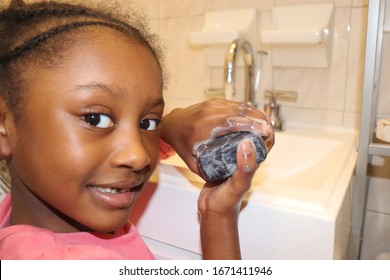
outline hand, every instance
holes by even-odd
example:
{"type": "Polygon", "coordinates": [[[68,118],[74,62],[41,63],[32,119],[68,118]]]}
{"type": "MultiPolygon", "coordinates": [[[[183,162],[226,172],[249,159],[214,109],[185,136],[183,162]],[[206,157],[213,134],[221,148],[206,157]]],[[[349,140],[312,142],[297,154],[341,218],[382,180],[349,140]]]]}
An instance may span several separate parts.
{"type": "Polygon", "coordinates": [[[200,194],[198,202],[198,208],[200,213],[211,212],[221,215],[225,215],[233,212],[237,214],[239,210],[242,199],[244,195],[250,188],[252,179],[258,167],[256,163],[256,152],[253,143],[249,140],[241,140],[238,146],[236,155],[237,163],[237,167],[232,177],[229,178],[225,181],[218,183],[214,183],[206,182],[200,194]]]}
{"type": "Polygon", "coordinates": [[[251,130],[258,133],[264,137],[268,152],[274,144],[274,130],[270,124],[271,122],[264,112],[257,109],[249,105],[229,100],[219,99],[211,99],[186,108],[181,108],[175,109],[163,118],[160,129],[160,135],[161,139],[170,144],[193,172],[200,175],[200,171],[197,164],[196,158],[193,153],[193,148],[199,143],[213,137],[222,135],[230,132],[251,130]]]}
{"type": "Polygon", "coordinates": [[[233,176],[217,186],[206,183],[202,189],[198,201],[198,209],[200,214],[202,253],[204,259],[241,259],[239,240],[238,227],[238,216],[243,196],[249,190],[253,176],[257,168],[255,150],[253,145],[249,140],[244,140],[239,143],[236,156],[237,162],[237,168],[233,176]]]}

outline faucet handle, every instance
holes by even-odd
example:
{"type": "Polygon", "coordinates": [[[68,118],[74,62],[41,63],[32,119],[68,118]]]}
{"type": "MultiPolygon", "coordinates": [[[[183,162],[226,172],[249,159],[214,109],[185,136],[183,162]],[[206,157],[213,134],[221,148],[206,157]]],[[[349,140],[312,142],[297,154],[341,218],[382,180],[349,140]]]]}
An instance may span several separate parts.
{"type": "Polygon", "coordinates": [[[273,90],[266,90],[265,93],[265,97],[270,97],[270,102],[269,104],[265,104],[264,109],[265,112],[270,118],[275,130],[279,130],[280,131],[285,129],[284,124],[284,120],[280,114],[280,105],[276,103],[276,98],[281,98],[289,100],[294,101],[297,99],[297,92],[293,91],[273,90]]]}
{"type": "Polygon", "coordinates": [[[278,90],[266,90],[265,93],[265,97],[271,97],[272,100],[274,100],[277,98],[281,98],[287,100],[296,101],[298,93],[296,91],[278,90]]]}

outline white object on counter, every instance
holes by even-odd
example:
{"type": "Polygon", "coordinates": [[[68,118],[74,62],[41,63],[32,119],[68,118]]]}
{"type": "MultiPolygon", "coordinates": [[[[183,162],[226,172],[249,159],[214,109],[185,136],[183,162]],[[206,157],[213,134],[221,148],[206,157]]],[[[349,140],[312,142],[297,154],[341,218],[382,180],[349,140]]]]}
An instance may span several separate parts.
{"type": "Polygon", "coordinates": [[[376,137],[381,140],[383,141],[390,142],[390,119],[381,119],[377,121],[376,137]]]}

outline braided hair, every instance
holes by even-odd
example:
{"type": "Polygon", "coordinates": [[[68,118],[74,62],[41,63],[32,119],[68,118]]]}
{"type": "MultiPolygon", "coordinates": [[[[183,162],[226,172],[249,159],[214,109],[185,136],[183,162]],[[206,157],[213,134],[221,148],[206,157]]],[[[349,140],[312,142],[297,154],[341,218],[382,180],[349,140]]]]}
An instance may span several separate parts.
{"type": "Polygon", "coordinates": [[[76,37],[81,36],[79,31],[88,26],[102,26],[118,30],[148,48],[156,59],[163,73],[162,51],[158,44],[157,36],[150,33],[147,28],[144,17],[120,13],[115,10],[115,14],[108,9],[93,8],[82,5],[70,4],[50,1],[27,4],[20,0],[13,0],[7,9],[0,11],[0,96],[12,110],[16,120],[21,110],[22,97],[21,90],[22,84],[21,73],[30,67],[52,67],[61,62],[61,58],[64,52],[72,47],[76,37]]]}

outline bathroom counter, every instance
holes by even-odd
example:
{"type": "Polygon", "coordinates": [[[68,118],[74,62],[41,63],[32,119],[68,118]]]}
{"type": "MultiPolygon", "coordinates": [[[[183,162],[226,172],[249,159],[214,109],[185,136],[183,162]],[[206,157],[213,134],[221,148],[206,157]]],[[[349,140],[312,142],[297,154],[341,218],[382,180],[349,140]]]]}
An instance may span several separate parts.
{"type": "MultiPolygon", "coordinates": [[[[341,259],[345,257],[348,242],[351,220],[351,190],[350,183],[356,163],[356,150],[357,132],[334,129],[304,128],[292,128],[286,131],[276,133],[275,145],[256,173],[251,190],[245,197],[239,220],[240,240],[243,259],[341,259]]],[[[148,186],[138,199],[132,214],[132,219],[149,245],[159,258],[196,259],[200,257],[199,225],[197,210],[197,198],[204,181],[189,170],[177,155],[161,162],[148,186]]]]}

